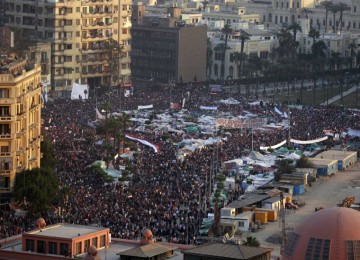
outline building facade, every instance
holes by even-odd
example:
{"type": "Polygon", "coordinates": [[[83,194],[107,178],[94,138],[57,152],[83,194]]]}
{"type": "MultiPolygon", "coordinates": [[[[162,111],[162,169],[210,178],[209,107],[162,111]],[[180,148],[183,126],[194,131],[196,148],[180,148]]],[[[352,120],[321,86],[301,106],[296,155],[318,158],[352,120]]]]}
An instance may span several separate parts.
{"type": "Polygon", "coordinates": [[[146,8],[142,5],[136,5],[133,7],[132,28],[132,41],[131,64],[132,80],[151,80],[162,83],[174,82],[183,82],[202,81],[206,80],[206,44],[207,38],[206,34],[207,30],[207,26],[196,26],[186,25],[180,18],[181,14],[179,8],[170,8],[170,17],[144,16],[146,8]]]}
{"type": "Polygon", "coordinates": [[[51,42],[51,84],[52,90],[56,91],[59,96],[66,96],[70,91],[73,83],[87,83],[92,90],[95,86],[108,86],[116,83],[109,80],[113,79],[114,69],[109,67],[117,65],[117,77],[123,81],[129,80],[130,74],[130,46],[131,8],[132,0],[51,0],[47,1],[39,0],[6,0],[5,10],[7,26],[28,30],[35,35],[35,31],[38,39],[51,42]],[[120,61],[115,64],[112,63],[112,40],[119,43],[122,53],[120,61]]]}
{"type": "Polygon", "coordinates": [[[40,167],[40,161],[41,155],[40,151],[41,133],[41,109],[42,105],[41,96],[42,88],[40,83],[41,79],[41,69],[37,64],[33,67],[28,64],[26,60],[15,60],[0,67],[0,166],[0,201],[1,205],[8,204],[10,199],[10,194],[13,190],[16,174],[25,169],[30,169],[40,167]]]}

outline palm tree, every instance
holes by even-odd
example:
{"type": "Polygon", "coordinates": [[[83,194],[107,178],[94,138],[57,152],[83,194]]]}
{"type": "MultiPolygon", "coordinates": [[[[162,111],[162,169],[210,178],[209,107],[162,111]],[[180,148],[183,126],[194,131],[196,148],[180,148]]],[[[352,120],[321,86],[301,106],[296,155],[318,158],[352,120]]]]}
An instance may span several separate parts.
{"type": "Polygon", "coordinates": [[[242,66],[245,59],[244,51],[245,41],[249,40],[250,38],[248,34],[245,31],[241,30],[240,31],[240,36],[239,38],[241,42],[240,56],[241,60],[240,58],[239,71],[239,79],[242,73],[242,66]]]}
{"type": "Polygon", "coordinates": [[[311,27],[310,32],[309,30],[308,36],[312,38],[313,40],[313,45],[316,41],[316,38],[317,40],[320,36],[320,34],[318,30],[313,27],[311,27]]]}
{"type": "Polygon", "coordinates": [[[331,5],[330,10],[333,14],[333,33],[335,33],[336,29],[336,14],[339,10],[339,9],[338,5],[331,5]]]}
{"type": "Polygon", "coordinates": [[[296,36],[298,31],[301,32],[302,32],[302,29],[299,23],[294,23],[287,28],[290,30],[292,30],[293,34],[293,41],[295,45],[296,42],[296,36]]]}
{"type": "Polygon", "coordinates": [[[203,9],[204,11],[209,3],[207,0],[205,0],[201,2],[203,6],[203,9]]]}
{"type": "Polygon", "coordinates": [[[327,0],[323,1],[322,1],[320,5],[320,6],[326,10],[325,21],[325,33],[327,33],[328,16],[328,13],[331,9],[333,5],[332,2],[333,1],[327,0]]]}
{"type": "Polygon", "coordinates": [[[105,161],[106,165],[106,168],[108,168],[109,162],[109,130],[112,128],[113,124],[112,120],[108,116],[110,112],[111,108],[109,103],[105,103],[103,109],[104,110],[106,114],[106,118],[102,120],[98,121],[97,125],[96,126],[96,130],[97,134],[105,135],[104,152],[105,161]]]}
{"type": "Polygon", "coordinates": [[[322,41],[314,42],[312,46],[312,50],[313,58],[324,57],[326,56],[325,51],[327,48],[327,47],[324,41],[320,40],[322,41]]]}
{"type": "Polygon", "coordinates": [[[229,26],[231,25],[226,24],[222,30],[222,34],[223,32],[225,35],[224,44],[222,52],[221,63],[220,76],[220,80],[224,80],[225,64],[224,66],[225,60],[225,56],[227,47],[228,39],[228,35],[232,33],[233,31],[233,29],[229,26]]]}
{"type": "Polygon", "coordinates": [[[128,114],[124,113],[121,114],[121,115],[115,118],[113,118],[113,128],[112,130],[117,141],[118,147],[118,153],[119,155],[124,152],[124,144],[121,152],[121,143],[124,142],[125,138],[125,131],[131,124],[130,117],[128,114]]]}
{"type": "Polygon", "coordinates": [[[356,48],[357,50],[357,43],[356,45],[355,41],[351,41],[351,42],[348,46],[348,47],[350,50],[350,54],[351,62],[350,67],[352,70],[354,61],[356,62],[355,51],[356,48]]]}
{"type": "Polygon", "coordinates": [[[246,241],[243,241],[243,245],[253,247],[259,247],[260,245],[260,244],[256,237],[248,236],[246,237],[246,241]]]}
{"type": "Polygon", "coordinates": [[[347,10],[349,10],[349,8],[348,4],[341,2],[337,4],[338,11],[340,12],[339,20],[340,26],[340,34],[342,31],[342,26],[343,12],[347,10]]]}
{"type": "Polygon", "coordinates": [[[211,45],[210,38],[207,38],[207,46],[206,67],[206,71],[208,76],[210,76],[210,73],[213,61],[212,63],[212,61],[213,49],[212,51],[211,45]]]}

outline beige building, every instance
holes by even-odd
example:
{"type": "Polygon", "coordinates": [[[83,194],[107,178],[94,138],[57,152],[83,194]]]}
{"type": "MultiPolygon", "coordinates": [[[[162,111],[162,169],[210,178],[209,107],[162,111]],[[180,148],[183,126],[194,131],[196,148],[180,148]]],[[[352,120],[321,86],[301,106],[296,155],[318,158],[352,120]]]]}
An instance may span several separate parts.
{"type": "Polygon", "coordinates": [[[41,99],[41,95],[42,89],[40,84],[41,76],[41,69],[38,65],[32,66],[28,64],[25,60],[13,60],[2,60],[2,65],[0,68],[0,204],[4,205],[8,203],[10,194],[13,188],[16,174],[25,169],[40,167],[41,111],[42,104],[41,99]]]}
{"type": "Polygon", "coordinates": [[[128,82],[130,75],[130,44],[131,10],[132,0],[56,0],[38,1],[6,0],[6,12],[7,26],[21,28],[37,32],[37,37],[42,40],[50,41],[52,45],[51,64],[51,87],[60,96],[66,97],[70,91],[73,83],[87,83],[92,91],[95,86],[114,84],[119,82],[110,82],[111,74],[115,70],[108,67],[115,64],[111,59],[109,40],[114,40],[120,43],[123,54],[120,62],[118,77],[121,81],[128,82]]]}

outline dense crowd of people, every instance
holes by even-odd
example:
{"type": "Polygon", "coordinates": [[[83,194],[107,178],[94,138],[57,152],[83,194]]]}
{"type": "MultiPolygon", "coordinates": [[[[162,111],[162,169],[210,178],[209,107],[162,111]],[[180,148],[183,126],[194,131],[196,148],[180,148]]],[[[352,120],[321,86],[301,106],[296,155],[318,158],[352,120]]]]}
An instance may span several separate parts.
{"type": "MultiPolygon", "coordinates": [[[[132,161],[124,161],[120,162],[130,165],[132,170],[127,185],[121,182],[106,183],[89,165],[95,161],[104,159],[104,148],[95,142],[105,138],[97,133],[91,122],[95,121],[95,106],[101,108],[106,102],[110,103],[112,112],[135,110],[138,105],[153,105],[156,111],[168,109],[170,102],[182,103],[185,97],[185,108],[191,113],[201,114],[200,106],[217,106],[219,111],[240,115],[245,111],[261,116],[266,116],[275,122],[281,119],[274,111],[275,104],[264,102],[258,105],[248,104],[255,99],[246,100],[235,94],[231,97],[241,102],[237,105],[225,105],[216,101],[229,98],[229,94],[214,94],[201,84],[197,86],[185,86],[171,89],[154,91],[137,89],[132,96],[126,98],[115,94],[107,95],[97,99],[93,98],[86,100],[58,100],[46,103],[42,113],[44,121],[42,134],[50,139],[54,145],[57,159],[56,173],[60,182],[60,187],[69,187],[69,193],[60,216],[50,218],[46,217],[48,223],[64,222],[86,225],[93,224],[110,228],[112,236],[118,238],[139,239],[144,229],[151,229],[154,235],[176,243],[192,243],[199,230],[201,221],[209,212],[213,211],[209,197],[209,184],[212,169],[221,167],[221,161],[242,157],[253,144],[256,150],[261,145],[267,146],[276,144],[288,138],[289,128],[278,129],[272,128],[265,131],[230,130],[223,142],[208,146],[187,155],[184,160],[177,160],[175,143],[185,138],[205,138],[209,137],[196,132],[174,133],[167,138],[162,138],[162,132],[149,131],[135,133],[133,128],[125,130],[130,134],[134,134],[159,146],[159,154],[141,144],[136,144],[140,151],[132,161]],[[94,140],[90,142],[84,139],[84,133],[95,136],[94,140]],[[214,160],[214,154],[219,156],[220,160],[214,160]]],[[[279,110],[286,111],[290,118],[291,138],[302,140],[315,139],[324,135],[323,130],[360,129],[359,112],[332,107],[305,107],[298,109],[278,106],[279,110]]],[[[0,239],[33,229],[35,221],[26,217],[15,217],[13,212],[3,212],[0,221],[0,239]]],[[[236,198],[240,190],[236,190],[230,200],[236,198]]],[[[110,163],[116,166],[115,159],[110,163]]]]}

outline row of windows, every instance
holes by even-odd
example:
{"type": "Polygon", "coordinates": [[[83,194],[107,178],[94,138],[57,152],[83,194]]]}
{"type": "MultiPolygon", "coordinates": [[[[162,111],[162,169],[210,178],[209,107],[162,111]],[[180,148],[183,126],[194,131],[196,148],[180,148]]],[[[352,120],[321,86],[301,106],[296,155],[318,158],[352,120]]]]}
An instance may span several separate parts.
{"type": "MultiPolygon", "coordinates": [[[[45,242],[47,241],[38,240],[36,241],[37,245],[37,253],[46,253],[58,255],[70,256],[71,252],[71,250],[68,243],[60,243],[51,241],[45,242]],[[48,243],[48,253],[46,250],[46,243],[48,243]],[[61,251],[58,251],[58,243],[59,245],[59,250],[61,251]]],[[[98,247],[98,238],[96,237],[94,238],[85,240],[84,243],[84,249],[82,246],[82,242],[77,242],[75,245],[76,255],[80,254],[87,251],[87,248],[91,245],[95,245],[93,246],[98,247]]],[[[35,241],[31,239],[26,239],[26,251],[29,251],[34,252],[35,250],[35,241]]],[[[100,236],[100,242],[99,246],[101,247],[105,247],[105,235],[101,235],[103,236],[100,236]]]]}

